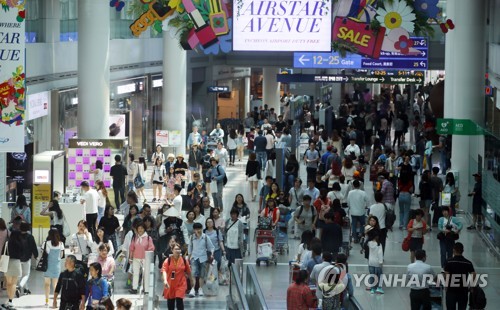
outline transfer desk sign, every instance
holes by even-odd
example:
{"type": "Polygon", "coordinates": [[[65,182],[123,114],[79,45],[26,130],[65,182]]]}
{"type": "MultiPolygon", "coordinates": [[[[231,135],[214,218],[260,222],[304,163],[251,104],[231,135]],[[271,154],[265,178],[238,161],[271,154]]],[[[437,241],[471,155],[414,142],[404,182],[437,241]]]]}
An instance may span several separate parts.
{"type": "Polygon", "coordinates": [[[25,42],[24,1],[9,1],[0,9],[0,110],[1,114],[0,123],[0,152],[24,152],[24,137],[25,91],[25,42]]]}
{"type": "Polygon", "coordinates": [[[331,1],[327,0],[233,0],[234,13],[233,24],[233,50],[238,51],[331,51],[331,1]]]}

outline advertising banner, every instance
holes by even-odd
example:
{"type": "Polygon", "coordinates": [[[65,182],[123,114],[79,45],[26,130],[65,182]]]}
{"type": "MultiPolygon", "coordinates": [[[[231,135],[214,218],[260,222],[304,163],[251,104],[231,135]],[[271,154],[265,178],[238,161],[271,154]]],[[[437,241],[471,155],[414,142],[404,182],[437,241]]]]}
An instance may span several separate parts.
{"type": "Polygon", "coordinates": [[[156,139],[156,143],[154,144],[158,145],[158,144],[162,146],[163,147],[168,147],[169,145],[169,132],[166,130],[156,130],[155,135],[156,139]]]}
{"type": "Polygon", "coordinates": [[[240,51],[331,51],[331,36],[332,30],[331,23],[332,1],[310,0],[289,1],[279,0],[233,0],[234,15],[233,20],[233,50],[240,51]]]}
{"type": "Polygon", "coordinates": [[[47,206],[51,199],[51,184],[33,184],[33,210],[32,212],[33,216],[33,220],[32,224],[33,228],[50,228],[50,218],[46,216],[41,216],[39,215],[43,208],[47,206]]]}
{"type": "Polygon", "coordinates": [[[127,124],[126,123],[126,116],[124,115],[110,115],[109,118],[109,137],[113,137],[124,138],[126,137],[125,133],[127,124]]]}
{"type": "Polygon", "coordinates": [[[25,25],[24,20],[25,16],[24,5],[24,1],[8,1],[2,7],[0,11],[0,46],[0,111],[1,115],[0,120],[0,152],[24,152],[24,125],[25,103],[25,25]]]}
{"type": "Polygon", "coordinates": [[[39,92],[41,93],[29,94],[27,97],[27,103],[26,120],[33,120],[48,115],[49,97],[49,91],[39,92]]]}
{"type": "Polygon", "coordinates": [[[178,147],[182,145],[182,140],[181,131],[175,130],[171,131],[169,131],[169,146],[172,147],[178,147]]]}

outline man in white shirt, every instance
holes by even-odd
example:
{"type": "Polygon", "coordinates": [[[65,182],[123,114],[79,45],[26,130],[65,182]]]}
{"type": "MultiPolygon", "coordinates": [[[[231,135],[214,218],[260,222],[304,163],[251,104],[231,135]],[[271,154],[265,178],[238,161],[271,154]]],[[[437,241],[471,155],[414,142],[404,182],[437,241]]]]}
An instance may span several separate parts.
{"type": "Polygon", "coordinates": [[[215,138],[219,143],[220,140],[221,142],[224,137],[224,131],[221,127],[220,123],[217,123],[216,128],[211,131],[210,136],[215,138]]]}
{"type": "Polygon", "coordinates": [[[322,263],[318,264],[314,266],[312,271],[310,277],[311,282],[316,285],[317,289],[316,290],[316,296],[318,300],[322,300],[323,299],[323,295],[322,291],[318,288],[320,280],[322,282],[326,279],[318,279],[318,278],[320,274],[323,269],[329,266],[332,266],[333,257],[332,253],[328,252],[323,252],[322,255],[322,263]]]}
{"type": "Polygon", "coordinates": [[[385,207],[382,201],[383,201],[383,194],[379,191],[377,191],[374,195],[374,196],[376,203],[369,207],[369,214],[372,216],[376,216],[378,219],[380,230],[379,236],[379,240],[382,246],[384,254],[385,252],[385,247],[387,235],[387,229],[385,223],[386,216],[386,212],[385,207]]]}
{"type": "Polygon", "coordinates": [[[320,192],[315,186],[315,180],[313,179],[309,179],[307,182],[308,186],[304,191],[304,195],[309,195],[311,198],[313,202],[319,197],[320,192]]]}
{"type": "Polygon", "coordinates": [[[424,277],[430,278],[434,278],[435,274],[430,265],[425,263],[426,259],[426,254],[425,250],[420,249],[415,251],[416,262],[408,265],[407,270],[407,275],[409,279],[410,285],[410,295],[411,309],[416,309],[431,310],[431,301],[428,281],[424,281],[424,277]],[[415,278],[419,281],[411,280],[415,278]]]}
{"type": "Polygon", "coordinates": [[[354,243],[358,243],[360,237],[363,232],[363,228],[365,224],[365,220],[366,208],[368,205],[368,199],[367,195],[364,191],[360,189],[360,183],[358,180],[354,180],[353,183],[354,189],[349,192],[347,198],[347,203],[350,209],[352,230],[351,228],[354,243]],[[359,229],[358,226],[358,222],[359,224],[359,229]]]}
{"type": "Polygon", "coordinates": [[[180,193],[182,190],[182,189],[181,185],[177,184],[175,184],[173,189],[175,198],[173,199],[172,206],[173,207],[177,210],[179,214],[181,214],[183,215],[183,219],[185,218],[184,214],[182,214],[182,208],[183,201],[182,197],[180,193]]]}
{"type": "Polygon", "coordinates": [[[81,181],[81,188],[84,192],[83,196],[80,201],[81,204],[85,206],[86,219],[87,223],[88,229],[94,239],[96,236],[96,223],[98,215],[98,207],[99,195],[97,191],[89,186],[89,183],[86,181],[81,181]]]}
{"type": "Polygon", "coordinates": [[[350,140],[350,144],[345,148],[345,153],[344,151],[345,156],[350,156],[352,152],[353,152],[357,159],[360,156],[361,152],[359,146],[356,144],[355,143],[356,140],[351,138],[350,140]]]}

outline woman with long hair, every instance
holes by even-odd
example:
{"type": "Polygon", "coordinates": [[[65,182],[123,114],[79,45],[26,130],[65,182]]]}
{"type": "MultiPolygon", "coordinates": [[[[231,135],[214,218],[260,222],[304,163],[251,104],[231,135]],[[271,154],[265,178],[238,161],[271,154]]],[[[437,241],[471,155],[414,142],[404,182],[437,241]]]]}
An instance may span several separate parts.
{"type": "Polygon", "coordinates": [[[98,217],[96,223],[97,225],[101,219],[104,215],[104,213],[106,205],[110,204],[109,198],[108,197],[108,193],[105,186],[103,181],[97,181],[96,185],[96,189],[98,193],[99,197],[98,204],[98,217]]]}
{"type": "Polygon", "coordinates": [[[344,160],[343,165],[341,169],[341,173],[344,177],[345,175],[345,181],[348,183],[354,179],[354,173],[356,170],[356,168],[354,164],[352,159],[348,156],[346,156],[346,158],[344,160]]]}
{"type": "Polygon", "coordinates": [[[73,253],[77,253],[81,255],[81,260],[85,262],[88,258],[88,256],[91,252],[91,247],[93,240],[92,235],[89,233],[87,223],[85,220],[80,220],[78,223],[78,232],[72,235],[71,247],[73,253]]]}
{"type": "Polygon", "coordinates": [[[212,217],[214,221],[215,227],[220,230],[224,230],[225,226],[225,222],[222,216],[221,217],[221,212],[219,208],[214,208],[214,209],[212,212],[212,217]]]}
{"type": "Polygon", "coordinates": [[[338,150],[338,154],[342,157],[342,153],[341,150],[344,150],[342,140],[337,130],[335,128],[332,132],[331,143],[332,146],[338,150]]]}
{"type": "Polygon", "coordinates": [[[239,216],[241,218],[239,219],[244,218],[244,224],[250,217],[250,210],[247,205],[242,194],[238,193],[237,195],[236,193],[235,199],[233,203],[232,208],[236,208],[239,212],[239,216]]]}
{"type": "Polygon", "coordinates": [[[64,233],[68,234],[70,232],[64,232],[64,217],[63,212],[60,207],[58,200],[53,199],[48,205],[45,209],[44,207],[40,213],[41,216],[49,216],[50,218],[50,224],[51,228],[55,228],[59,231],[59,235],[62,242],[65,243],[66,237],[65,239],[64,233]]]}
{"type": "Polygon", "coordinates": [[[52,282],[52,289],[54,290],[57,284],[59,276],[61,272],[61,266],[60,262],[63,257],[64,259],[64,244],[60,241],[60,237],[59,233],[57,229],[51,228],[49,231],[47,239],[42,245],[42,249],[48,254],[47,259],[48,260],[47,269],[44,274],[44,282],[45,302],[45,306],[48,307],[48,303],[50,294],[50,286],[52,282]]]}
{"type": "Polygon", "coordinates": [[[238,137],[235,129],[231,129],[227,140],[227,147],[229,151],[229,165],[234,165],[235,158],[237,146],[237,139],[238,137]]]}
{"type": "Polygon", "coordinates": [[[456,216],[456,207],[455,209],[456,204],[460,199],[460,193],[457,185],[456,185],[454,176],[453,172],[448,172],[446,175],[446,181],[443,189],[443,193],[450,194],[451,194],[451,198],[449,207],[450,207],[451,214],[452,216],[456,216]]]}
{"type": "Polygon", "coordinates": [[[264,175],[266,176],[270,176],[274,179],[276,179],[276,152],[272,151],[271,151],[266,162],[265,171],[264,175]]]}
{"type": "Polygon", "coordinates": [[[108,237],[112,244],[114,250],[118,250],[117,235],[121,227],[118,218],[114,214],[115,210],[109,203],[105,209],[104,216],[99,222],[99,227],[102,227],[104,230],[104,234],[108,237]]]}
{"type": "Polygon", "coordinates": [[[15,218],[20,217],[21,217],[21,220],[31,224],[31,210],[27,203],[26,197],[22,194],[17,197],[17,198],[15,206],[12,208],[11,215],[11,222],[13,222],[15,218]]]}
{"type": "Polygon", "coordinates": [[[142,196],[145,204],[147,202],[146,197],[144,191],[144,185],[146,174],[147,169],[147,165],[144,157],[142,156],[137,160],[139,161],[138,166],[138,175],[142,178],[143,182],[142,186],[140,186],[138,187],[136,183],[136,189],[138,196],[142,196]]]}
{"type": "Polygon", "coordinates": [[[115,249],[111,241],[108,236],[105,232],[105,228],[103,227],[98,227],[95,239],[92,243],[91,246],[92,253],[98,255],[100,245],[104,244],[108,245],[109,249],[108,255],[113,256],[115,249]]]}
{"type": "Polygon", "coordinates": [[[261,168],[259,167],[259,163],[256,159],[256,155],[253,151],[252,153],[250,153],[246,167],[246,180],[249,181],[250,189],[250,194],[252,198],[252,201],[255,201],[258,189],[258,182],[260,178],[260,172],[261,168]]]}
{"type": "Polygon", "coordinates": [[[88,300],[87,306],[86,310],[97,309],[101,308],[97,308],[103,298],[109,297],[109,285],[107,280],[102,277],[102,266],[97,262],[93,262],[90,266],[89,270],[90,278],[87,282],[86,286],[85,295],[85,299],[84,303],[88,300]]]}
{"type": "Polygon", "coordinates": [[[189,261],[182,256],[182,247],[176,242],[173,247],[173,251],[172,256],[168,257],[163,263],[161,270],[162,277],[164,285],[163,295],[167,302],[168,310],[175,310],[173,309],[183,310],[184,306],[183,299],[185,298],[185,294],[188,287],[188,284],[186,280],[186,275],[191,275],[191,269],[189,263],[189,261]]]}
{"type": "Polygon", "coordinates": [[[144,225],[145,224],[141,223],[136,226],[137,233],[133,236],[130,244],[129,253],[129,258],[132,259],[132,267],[133,271],[132,284],[132,289],[128,291],[132,294],[137,294],[138,292],[139,281],[141,266],[145,265],[144,264],[146,251],[154,251],[155,247],[154,243],[152,239],[147,233],[144,225]]]}
{"type": "Polygon", "coordinates": [[[100,160],[96,160],[95,165],[95,169],[89,172],[94,175],[94,181],[95,185],[98,181],[103,181],[104,176],[103,167],[103,162],[100,160]]]}
{"type": "Polygon", "coordinates": [[[162,163],[162,161],[160,157],[156,157],[154,164],[153,172],[151,175],[151,182],[153,185],[153,198],[152,202],[155,202],[157,200],[156,196],[157,197],[159,202],[161,200],[162,194],[162,188],[165,180],[166,174],[165,167],[162,163]]]}
{"type": "Polygon", "coordinates": [[[125,218],[124,217],[123,228],[123,235],[125,236],[132,228],[132,224],[135,219],[135,218],[139,216],[139,210],[137,206],[133,205],[134,206],[130,206],[129,212],[125,218]]]}
{"type": "Polygon", "coordinates": [[[204,232],[206,236],[210,238],[211,241],[214,246],[214,253],[213,251],[214,258],[217,262],[217,268],[220,269],[222,255],[226,256],[226,251],[224,246],[224,242],[223,233],[214,226],[214,222],[212,218],[207,218],[204,224],[205,228],[203,232],[204,232]]]}
{"type": "Polygon", "coordinates": [[[183,188],[185,187],[186,173],[188,170],[188,165],[184,160],[184,155],[182,154],[177,154],[177,159],[174,164],[174,170],[176,175],[176,179],[180,177],[182,189],[183,188]]]}

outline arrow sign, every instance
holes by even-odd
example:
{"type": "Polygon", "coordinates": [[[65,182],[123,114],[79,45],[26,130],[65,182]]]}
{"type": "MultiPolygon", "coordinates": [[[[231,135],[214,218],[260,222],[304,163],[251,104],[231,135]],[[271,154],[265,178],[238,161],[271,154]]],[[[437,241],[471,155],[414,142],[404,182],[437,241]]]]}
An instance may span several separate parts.
{"type": "Polygon", "coordinates": [[[304,67],[305,63],[305,62],[309,62],[311,60],[309,59],[304,58],[306,57],[303,53],[299,59],[299,61],[304,67]]]}
{"type": "Polygon", "coordinates": [[[380,84],[422,84],[424,80],[420,77],[410,76],[405,76],[401,77],[393,76],[382,77],[378,76],[356,75],[324,75],[302,74],[277,74],[277,82],[286,83],[357,83],[380,84]]]}

